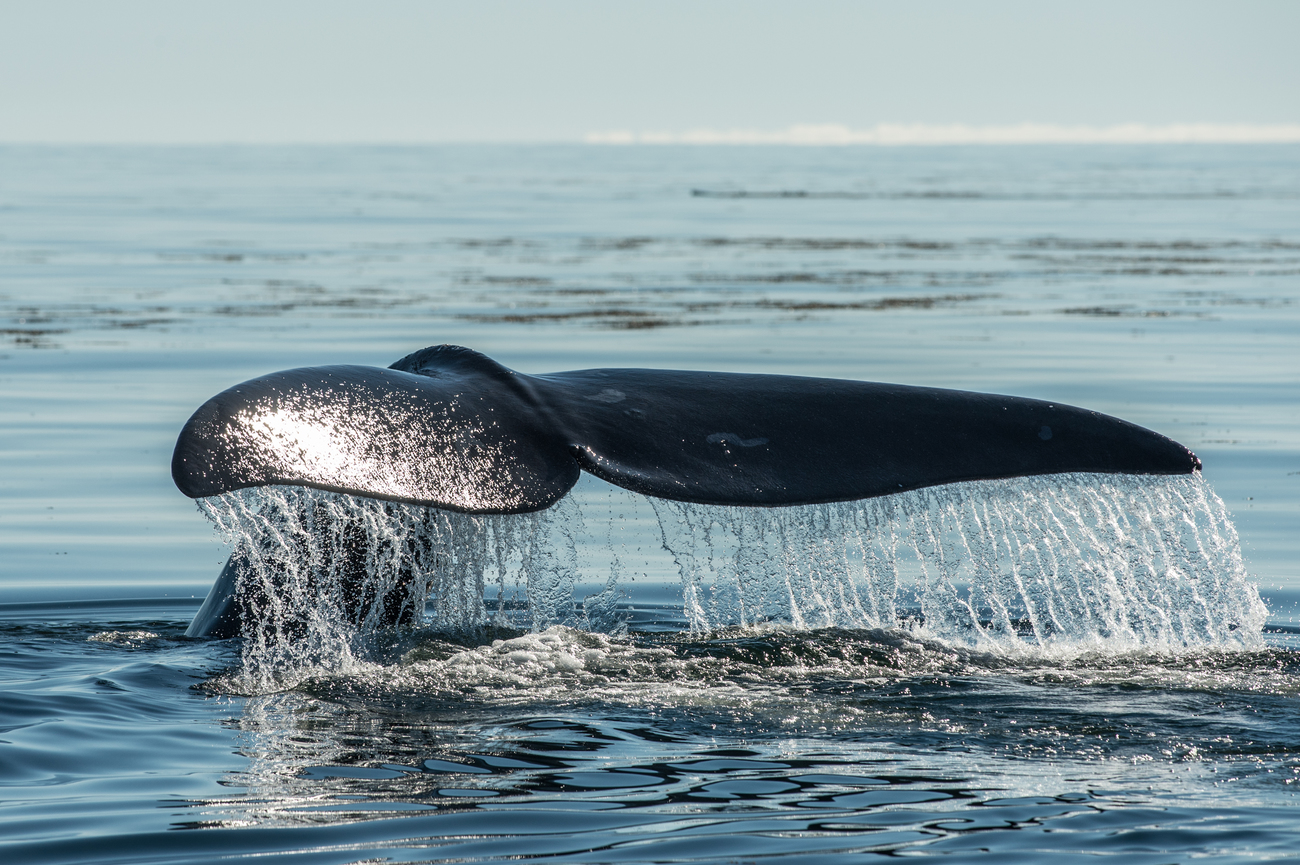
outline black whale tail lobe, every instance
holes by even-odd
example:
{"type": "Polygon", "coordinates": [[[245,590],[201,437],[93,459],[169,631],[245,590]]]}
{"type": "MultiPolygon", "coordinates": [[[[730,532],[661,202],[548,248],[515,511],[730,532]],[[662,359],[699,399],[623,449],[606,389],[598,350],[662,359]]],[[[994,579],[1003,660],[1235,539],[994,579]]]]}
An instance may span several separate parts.
{"type": "MultiPolygon", "coordinates": [[[[1024,398],[890,384],[784,376],[634,369],[598,369],[539,375],[519,374],[468,348],[436,345],[413,353],[389,367],[333,366],[287,370],[244,382],[209,399],[186,423],[176,445],[171,471],[180,491],[196,498],[264,485],[296,485],[470,513],[505,514],[542,510],[567,494],[583,470],[621,487],[655,497],[712,505],[784,506],[864,499],[947,483],[1074,472],[1176,475],[1197,472],[1202,464],[1186,447],[1142,427],[1089,410],[1024,398]]],[[[221,633],[230,630],[239,563],[232,559],[191,632],[221,633]]]]}
{"type": "Polygon", "coordinates": [[[800,377],[634,369],[599,369],[533,376],[517,373],[470,349],[439,345],[414,352],[388,369],[354,366],[303,368],[274,373],[233,387],[205,402],[183,428],[173,458],[173,476],[181,491],[194,498],[270,483],[300,485],[474,513],[519,513],[547,508],[567,492],[583,470],[639,493],[676,500],[720,505],[777,506],[861,499],[951,482],[1070,472],[1189,474],[1201,466],[1189,449],[1155,432],[1089,410],[1024,398],[887,384],[800,377]]]}

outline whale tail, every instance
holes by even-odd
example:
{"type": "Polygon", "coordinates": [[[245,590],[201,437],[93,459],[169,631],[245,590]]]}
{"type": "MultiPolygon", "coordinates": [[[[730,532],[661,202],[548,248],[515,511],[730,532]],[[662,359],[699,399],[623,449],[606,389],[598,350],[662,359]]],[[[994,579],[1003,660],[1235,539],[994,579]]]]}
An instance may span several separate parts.
{"type": "MultiPolygon", "coordinates": [[[[790,376],[637,369],[597,369],[538,375],[519,374],[466,347],[436,346],[413,353],[389,367],[333,366],[287,370],[244,382],[206,401],[185,424],[173,453],[172,476],[181,491],[195,499],[255,486],[295,485],[469,513],[506,514],[545,510],[568,492],[583,471],[647,496],[700,504],[773,507],[857,500],[955,482],[1077,472],[1165,475],[1192,474],[1202,466],[1191,450],[1151,430],[1089,410],[1026,398],[901,385],[790,376]]],[[[222,612],[202,612],[191,629],[217,634],[236,613],[214,602],[222,612]]],[[[233,585],[241,565],[232,557],[217,586],[233,585]]]]}
{"type": "Polygon", "coordinates": [[[570,489],[583,469],[621,487],[656,497],[718,505],[779,506],[862,499],[951,482],[1073,472],[1189,474],[1201,466],[1189,449],[1151,430],[1089,410],[1026,398],[901,385],[787,376],[634,369],[599,369],[531,376],[514,372],[467,348],[440,346],[418,351],[388,368],[337,366],[287,370],[242,383],[208,400],[187,422],[176,445],[171,472],[181,492],[196,498],[253,486],[291,484],[472,513],[520,513],[548,508],[570,489]]]}

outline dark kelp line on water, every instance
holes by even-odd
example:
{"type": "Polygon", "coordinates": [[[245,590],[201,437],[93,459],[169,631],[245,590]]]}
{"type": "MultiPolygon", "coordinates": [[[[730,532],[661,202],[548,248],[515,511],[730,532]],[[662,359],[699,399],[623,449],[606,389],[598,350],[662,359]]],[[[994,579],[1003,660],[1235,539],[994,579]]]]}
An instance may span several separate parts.
{"type": "MultiPolygon", "coordinates": [[[[578,236],[458,238],[434,235],[428,240],[400,243],[349,242],[333,248],[265,248],[247,241],[212,242],[209,247],[143,251],[143,265],[160,276],[210,270],[219,275],[206,302],[196,303],[191,291],[177,297],[174,286],[149,292],[144,303],[97,302],[66,289],[38,304],[0,300],[0,338],[16,348],[55,348],[88,332],[137,329],[173,330],[210,317],[378,316],[417,313],[488,324],[570,323],[618,330],[689,326],[736,327],[794,316],[924,310],[960,303],[977,315],[1215,316],[1224,305],[1286,306],[1294,301],[1285,290],[1249,297],[1210,284],[1233,279],[1276,280],[1300,274],[1300,244],[1285,238],[1114,238],[1059,235],[947,238],[880,236],[578,236]],[[340,285],[339,273],[359,269],[391,272],[405,264],[422,267],[434,262],[433,279],[397,282],[387,278],[340,285]],[[1116,304],[1104,289],[1133,282],[1142,299],[1116,304]],[[1041,296],[1061,281],[1074,286],[1076,302],[1063,304],[1041,296]],[[744,254],[747,269],[735,270],[736,254],[744,254]],[[1193,291],[1179,285],[1190,278],[1198,283],[1193,291]]],[[[5,255],[26,270],[53,269],[74,274],[91,263],[58,248],[34,250],[18,247],[5,255]]],[[[102,268],[121,268],[119,256],[103,252],[102,268]]]]}

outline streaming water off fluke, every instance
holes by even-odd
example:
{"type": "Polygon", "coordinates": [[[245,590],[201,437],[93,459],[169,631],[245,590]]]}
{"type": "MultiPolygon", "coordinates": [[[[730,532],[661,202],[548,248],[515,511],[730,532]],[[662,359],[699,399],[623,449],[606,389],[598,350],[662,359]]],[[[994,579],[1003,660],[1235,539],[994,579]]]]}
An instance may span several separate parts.
{"type": "MultiPolygon", "coordinates": [[[[680,571],[684,618],[692,637],[777,630],[807,634],[824,629],[865,633],[882,646],[901,639],[1025,660],[1068,659],[1087,653],[1258,647],[1266,611],[1242,564],[1237,537],[1222,503],[1199,475],[1185,478],[1076,474],[954,484],[859,501],[780,508],[735,508],[646,499],[658,520],[658,542],[680,571]]],[[[619,578],[624,564],[612,541],[595,551],[600,573],[583,572],[578,546],[593,547],[577,497],[570,496],[548,510],[526,515],[471,515],[283,485],[242,490],[200,501],[244,563],[236,587],[245,604],[241,671],[225,684],[247,694],[279,690],[312,676],[353,673],[390,655],[393,642],[376,638],[395,622],[483,649],[458,659],[460,673],[477,668],[545,675],[621,669],[629,677],[648,656],[623,665],[609,656],[634,651],[617,640],[626,630],[632,586],[619,578]],[[604,584],[604,590],[575,601],[575,585],[604,584]]]]}

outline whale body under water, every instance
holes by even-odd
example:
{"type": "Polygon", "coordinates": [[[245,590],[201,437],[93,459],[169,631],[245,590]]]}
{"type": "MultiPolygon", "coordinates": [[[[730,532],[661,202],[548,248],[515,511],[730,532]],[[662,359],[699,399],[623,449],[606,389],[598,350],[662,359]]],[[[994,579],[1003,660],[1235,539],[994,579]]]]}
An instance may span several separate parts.
{"type": "MultiPolygon", "coordinates": [[[[534,375],[518,373],[471,349],[445,345],[422,349],[385,368],[346,365],[303,368],[273,373],[232,387],[203,403],[181,430],[172,461],[173,480],[184,495],[201,498],[257,486],[293,485],[474,514],[519,514],[550,508],[573,487],[583,470],[616,486],[652,497],[708,505],[774,507],[853,501],[950,483],[1064,473],[1191,474],[1202,466],[1190,449],[1149,429],[1090,410],[1028,398],[882,383],[777,375],[643,369],[597,369],[534,375]]],[[[192,636],[231,636],[239,633],[238,556],[234,554],[187,632],[192,636]]]]}

